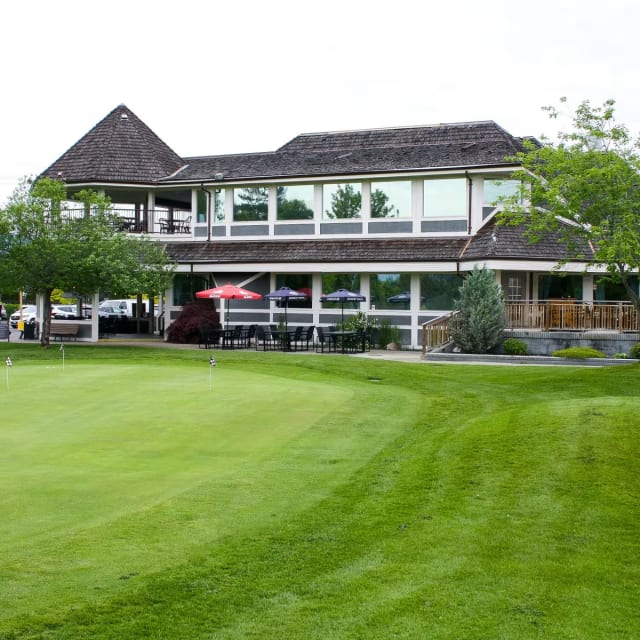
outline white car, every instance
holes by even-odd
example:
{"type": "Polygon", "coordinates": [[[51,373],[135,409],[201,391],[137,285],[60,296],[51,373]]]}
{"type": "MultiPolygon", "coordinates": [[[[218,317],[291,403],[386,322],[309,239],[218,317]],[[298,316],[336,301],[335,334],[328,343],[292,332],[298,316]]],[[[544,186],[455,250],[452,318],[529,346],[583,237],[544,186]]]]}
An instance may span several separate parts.
{"type": "Polygon", "coordinates": [[[36,320],[37,309],[36,305],[24,305],[21,310],[14,312],[10,317],[10,324],[13,329],[17,328],[19,322],[22,315],[22,321],[26,323],[33,319],[36,320]]]}
{"type": "Polygon", "coordinates": [[[75,319],[77,316],[77,308],[73,305],[51,305],[51,317],[54,319],[75,319]]]}

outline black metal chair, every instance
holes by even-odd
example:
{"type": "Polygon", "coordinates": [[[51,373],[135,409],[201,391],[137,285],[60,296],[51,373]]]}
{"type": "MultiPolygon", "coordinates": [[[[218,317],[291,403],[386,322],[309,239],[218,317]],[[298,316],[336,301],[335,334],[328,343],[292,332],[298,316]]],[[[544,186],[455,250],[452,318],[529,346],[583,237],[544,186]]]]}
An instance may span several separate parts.
{"type": "Polygon", "coordinates": [[[314,340],[315,326],[311,326],[306,328],[303,332],[297,344],[297,349],[308,351],[313,343],[314,340]]]}
{"type": "Polygon", "coordinates": [[[255,346],[256,350],[261,349],[265,351],[278,349],[279,344],[278,338],[274,335],[269,327],[257,326],[255,336],[255,346]]]}
{"type": "Polygon", "coordinates": [[[325,333],[325,329],[320,326],[316,328],[317,337],[316,350],[317,353],[318,347],[323,354],[326,346],[328,352],[336,351],[336,346],[335,342],[329,333],[325,333]]]}
{"type": "Polygon", "coordinates": [[[249,348],[256,334],[258,324],[253,324],[248,327],[242,331],[240,340],[242,348],[249,348]]]}

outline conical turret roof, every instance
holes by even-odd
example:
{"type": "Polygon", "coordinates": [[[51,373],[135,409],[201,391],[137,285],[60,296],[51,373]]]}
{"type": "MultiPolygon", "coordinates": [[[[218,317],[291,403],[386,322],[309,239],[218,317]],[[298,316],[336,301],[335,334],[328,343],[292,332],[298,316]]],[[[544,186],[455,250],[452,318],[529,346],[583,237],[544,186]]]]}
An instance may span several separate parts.
{"type": "Polygon", "coordinates": [[[67,184],[75,182],[143,183],[159,180],[172,174],[184,165],[184,161],[129,109],[124,105],[119,105],[48,168],[43,172],[42,176],[64,180],[67,184]]]}

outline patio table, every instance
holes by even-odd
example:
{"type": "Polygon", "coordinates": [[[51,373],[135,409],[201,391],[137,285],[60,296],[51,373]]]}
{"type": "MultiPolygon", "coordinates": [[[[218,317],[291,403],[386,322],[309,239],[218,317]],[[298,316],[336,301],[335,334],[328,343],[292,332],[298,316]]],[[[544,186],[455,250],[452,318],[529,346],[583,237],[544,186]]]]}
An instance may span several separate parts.
{"type": "Polygon", "coordinates": [[[361,342],[358,346],[357,341],[349,339],[358,337],[358,332],[352,330],[350,331],[331,331],[326,333],[329,335],[336,345],[340,343],[340,350],[342,354],[347,353],[347,345],[351,344],[353,349],[359,352],[366,352],[366,337],[363,332],[361,342]]]}

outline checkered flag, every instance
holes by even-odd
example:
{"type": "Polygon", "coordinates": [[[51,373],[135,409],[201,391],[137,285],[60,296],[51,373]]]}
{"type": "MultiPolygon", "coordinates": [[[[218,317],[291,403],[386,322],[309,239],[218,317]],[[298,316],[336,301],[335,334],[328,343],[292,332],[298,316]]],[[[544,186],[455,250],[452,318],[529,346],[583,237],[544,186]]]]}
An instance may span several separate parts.
{"type": "Polygon", "coordinates": [[[210,367],[215,367],[216,365],[215,357],[211,356],[209,361],[210,367]]]}

